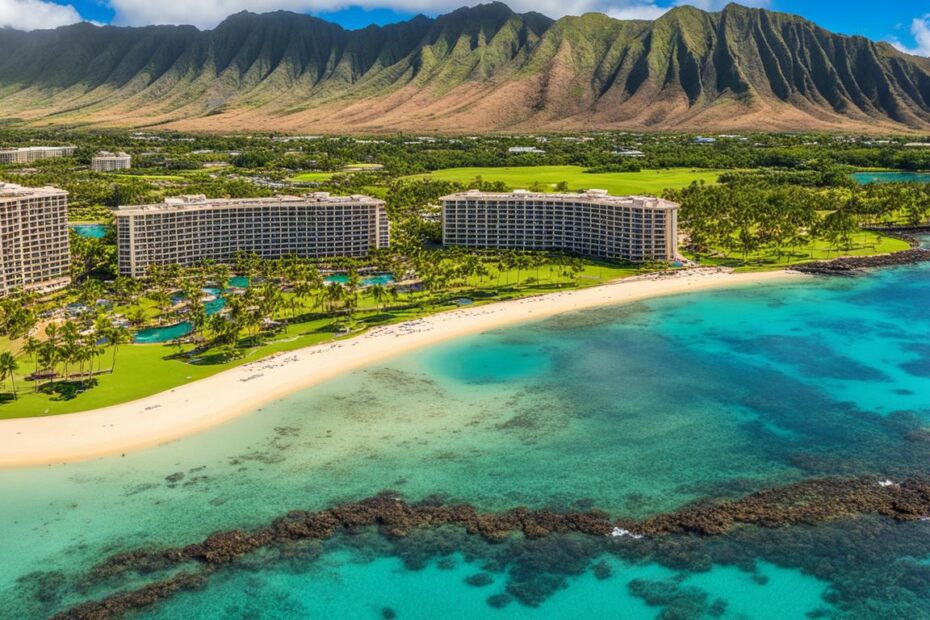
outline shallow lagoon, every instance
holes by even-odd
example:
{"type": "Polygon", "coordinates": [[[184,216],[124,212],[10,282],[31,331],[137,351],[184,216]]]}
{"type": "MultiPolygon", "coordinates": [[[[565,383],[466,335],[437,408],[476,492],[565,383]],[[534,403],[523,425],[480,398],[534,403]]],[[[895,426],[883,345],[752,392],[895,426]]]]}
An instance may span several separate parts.
{"type": "MultiPolygon", "coordinates": [[[[260,525],[293,508],[315,509],[391,489],[414,501],[436,494],[492,511],[518,506],[603,509],[617,515],[642,516],[667,511],[700,498],[738,496],[762,487],[823,475],[863,474],[896,477],[926,470],[930,447],[907,438],[930,419],[929,268],[886,270],[867,279],[821,280],[762,288],[718,291],[555,317],[550,320],[453,341],[288,397],[218,429],[140,453],[69,466],[0,472],[0,494],[16,500],[0,504],[7,535],[0,541],[0,596],[22,617],[40,617],[79,601],[127,586],[119,582],[80,592],[63,585],[107,554],[139,546],[189,543],[219,529],[260,525]]],[[[394,542],[368,532],[331,541],[295,558],[258,557],[212,577],[207,589],[185,594],[145,613],[149,617],[180,618],[194,610],[204,617],[302,617],[306,614],[378,618],[389,608],[400,618],[433,617],[572,617],[622,613],[629,618],[652,618],[664,610],[688,617],[802,617],[809,612],[841,615],[881,609],[917,617],[930,613],[929,524],[902,525],[864,518],[820,527],[741,531],[715,539],[679,539],[665,548],[643,541],[547,540],[490,545],[454,532],[427,532],[394,542]],[[463,579],[486,572],[493,583],[477,588],[463,579]],[[488,603],[490,596],[512,592],[502,612],[488,603]],[[607,563],[611,576],[599,579],[595,567],[607,563]]]]}

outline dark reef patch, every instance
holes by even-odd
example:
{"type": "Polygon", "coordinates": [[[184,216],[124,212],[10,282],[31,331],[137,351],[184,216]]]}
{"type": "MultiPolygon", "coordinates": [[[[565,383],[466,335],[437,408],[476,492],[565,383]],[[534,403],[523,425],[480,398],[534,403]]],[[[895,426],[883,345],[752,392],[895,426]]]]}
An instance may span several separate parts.
{"type": "Polygon", "coordinates": [[[631,581],[628,585],[630,593],[641,599],[649,606],[664,608],[660,618],[718,618],[723,616],[726,610],[726,602],[721,599],[710,601],[707,593],[701,589],[690,586],[683,586],[678,579],[658,581],[651,581],[639,579],[631,581]]]}
{"type": "MultiPolygon", "coordinates": [[[[455,528],[468,538],[508,548],[508,556],[497,560],[498,568],[508,567],[507,596],[528,606],[538,605],[567,584],[567,576],[581,574],[590,568],[593,559],[606,550],[634,560],[651,555],[666,566],[690,570],[707,570],[715,563],[733,564],[754,573],[754,560],[738,546],[706,544],[707,537],[727,535],[726,541],[782,531],[785,526],[804,527],[867,515],[886,517],[888,522],[917,522],[930,516],[930,482],[922,477],[895,482],[869,478],[821,478],[761,491],[734,500],[700,501],[671,513],[654,516],[641,521],[622,519],[614,521],[604,512],[558,512],[518,508],[498,513],[483,513],[466,504],[445,504],[437,499],[410,504],[390,493],[316,512],[293,511],[258,529],[217,532],[197,543],[177,548],[136,550],[111,556],[92,570],[86,581],[105,581],[131,572],[142,576],[185,566],[184,571],[137,589],[81,604],[59,614],[55,618],[90,620],[119,617],[132,610],[146,608],[181,591],[202,587],[211,573],[265,548],[283,550],[312,541],[325,541],[339,534],[361,534],[375,527],[384,541],[404,540],[407,544],[399,554],[411,569],[423,568],[431,557],[448,558],[453,552],[467,550],[462,537],[436,536],[437,528],[455,528]],[[621,537],[622,529],[644,538],[621,537]]],[[[696,611],[711,616],[720,605],[692,589],[651,582],[637,585],[634,593],[676,612],[696,611]]],[[[930,589],[930,565],[923,574],[909,574],[915,591],[930,589]]],[[[43,589],[53,599],[63,586],[51,578],[43,589]]],[[[807,569],[827,579],[837,571],[821,565],[807,569]]],[[[487,560],[487,570],[494,570],[495,558],[487,560]]],[[[782,558],[789,567],[797,558],[782,558]]]]}
{"type": "Polygon", "coordinates": [[[907,347],[908,350],[919,355],[917,359],[906,362],[900,364],[901,369],[913,376],[923,378],[930,377],[930,345],[916,345],[912,344],[907,347]]]}
{"type": "Polygon", "coordinates": [[[513,601],[512,597],[507,594],[502,594],[491,595],[487,600],[488,605],[496,609],[501,609],[505,607],[513,601]]]}
{"type": "Polygon", "coordinates": [[[466,584],[475,587],[484,587],[490,585],[494,582],[493,576],[488,573],[484,572],[468,576],[464,580],[466,584]]]}

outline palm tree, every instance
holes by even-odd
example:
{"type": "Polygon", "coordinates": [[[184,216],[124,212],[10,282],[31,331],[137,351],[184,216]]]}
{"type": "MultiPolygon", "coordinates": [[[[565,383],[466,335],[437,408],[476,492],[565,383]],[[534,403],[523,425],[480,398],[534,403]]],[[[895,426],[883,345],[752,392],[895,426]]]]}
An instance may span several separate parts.
{"type": "Polygon", "coordinates": [[[9,378],[11,382],[14,399],[17,399],[17,394],[15,382],[15,374],[18,369],[18,364],[15,358],[11,352],[7,351],[0,353],[0,379],[5,383],[6,379],[9,378]]]}
{"type": "Polygon", "coordinates": [[[112,374],[115,368],[115,365],[117,353],[120,346],[129,342],[130,340],[130,333],[125,327],[119,326],[113,326],[106,332],[106,336],[108,343],[112,350],[111,368],[110,373],[112,374]]]}
{"type": "Polygon", "coordinates": [[[345,288],[341,285],[337,283],[332,283],[325,288],[325,297],[327,304],[327,308],[331,313],[335,308],[337,303],[345,302],[347,295],[345,288]]]}
{"type": "MultiPolygon", "coordinates": [[[[39,367],[52,373],[47,380],[50,384],[56,374],[55,369],[61,358],[61,354],[59,348],[52,339],[42,343],[39,350],[37,363],[39,367]]],[[[38,390],[38,378],[36,384],[38,390]]]]}
{"type": "Polygon", "coordinates": [[[77,325],[70,321],[64,323],[61,329],[62,344],[60,348],[60,360],[64,365],[64,373],[66,381],[69,376],[69,366],[78,359],[79,355],[80,345],[79,341],[80,337],[77,325]]]}
{"type": "Polygon", "coordinates": [[[385,286],[381,284],[374,284],[368,288],[368,292],[379,309],[383,311],[383,302],[388,296],[388,292],[385,286]]]}
{"type": "Polygon", "coordinates": [[[34,372],[38,374],[38,361],[37,356],[41,347],[41,342],[36,338],[32,336],[29,336],[23,346],[23,352],[32,360],[34,367],[34,372]]]}

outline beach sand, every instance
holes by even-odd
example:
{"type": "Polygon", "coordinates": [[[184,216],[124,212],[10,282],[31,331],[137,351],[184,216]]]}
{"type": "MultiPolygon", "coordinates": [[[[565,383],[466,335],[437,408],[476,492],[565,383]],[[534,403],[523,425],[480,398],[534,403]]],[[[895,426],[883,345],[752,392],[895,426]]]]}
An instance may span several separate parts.
{"type": "Polygon", "coordinates": [[[139,400],[81,413],[0,421],[0,468],[58,464],[122,453],[168,442],[209,428],[258,409],[269,402],[337,376],[440,341],[576,310],[632,302],[649,298],[737,285],[748,286],[807,277],[795,272],[732,273],[724,270],[700,269],[669,275],[652,275],[626,279],[603,285],[448,311],[409,322],[375,328],[353,338],[317,345],[272,356],[139,400]]]}

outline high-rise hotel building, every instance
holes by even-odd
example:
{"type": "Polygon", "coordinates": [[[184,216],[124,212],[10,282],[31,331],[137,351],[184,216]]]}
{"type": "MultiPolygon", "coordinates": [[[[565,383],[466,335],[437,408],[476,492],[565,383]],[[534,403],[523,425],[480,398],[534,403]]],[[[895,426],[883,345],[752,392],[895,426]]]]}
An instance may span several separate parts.
{"type": "Polygon", "coordinates": [[[174,264],[192,266],[206,259],[222,262],[231,261],[238,251],[255,253],[267,260],[289,255],[306,257],[367,256],[372,250],[388,247],[389,228],[384,201],[360,195],[339,197],[323,192],[302,196],[281,196],[270,198],[228,199],[208,199],[201,195],[166,199],[164,203],[138,206],[121,206],[116,213],[119,270],[122,275],[143,276],[150,264],[174,264]]]}
{"type": "Polygon", "coordinates": [[[76,150],[75,146],[40,146],[36,147],[29,147],[6,149],[0,149],[0,165],[7,164],[28,164],[43,159],[62,157],[73,155],[76,150]]]}
{"type": "Polygon", "coordinates": [[[70,255],[67,213],[67,192],[53,187],[32,188],[0,182],[0,296],[4,296],[17,289],[47,292],[66,287],[70,282],[70,255]]]}
{"type": "Polygon", "coordinates": [[[473,190],[442,197],[443,245],[477,248],[538,250],[557,250],[606,259],[635,261],[674,260],[677,254],[677,204],[660,198],[633,196],[612,196],[602,189],[576,194],[534,193],[519,189],[510,193],[490,193],[473,190]]]}
{"type": "Polygon", "coordinates": [[[131,156],[124,152],[114,153],[105,151],[101,151],[91,158],[91,170],[97,172],[108,172],[118,170],[126,170],[131,168],[131,156]]]}

